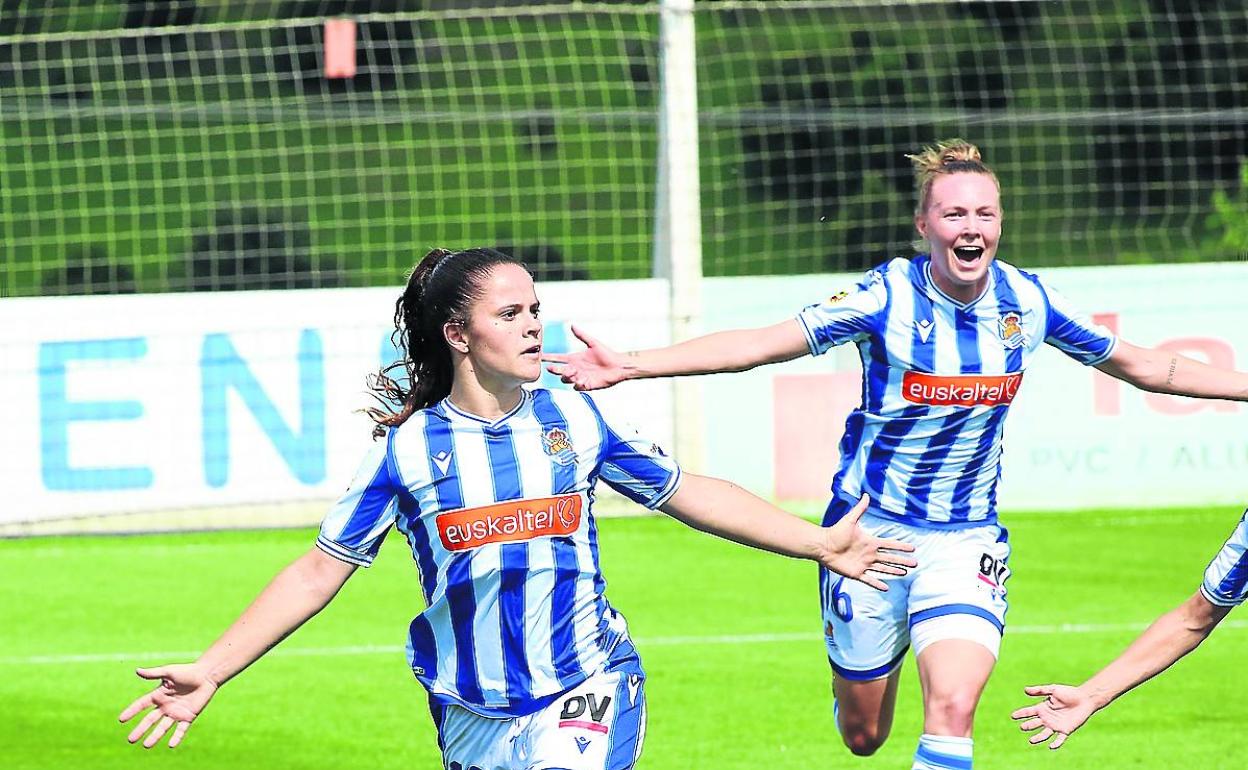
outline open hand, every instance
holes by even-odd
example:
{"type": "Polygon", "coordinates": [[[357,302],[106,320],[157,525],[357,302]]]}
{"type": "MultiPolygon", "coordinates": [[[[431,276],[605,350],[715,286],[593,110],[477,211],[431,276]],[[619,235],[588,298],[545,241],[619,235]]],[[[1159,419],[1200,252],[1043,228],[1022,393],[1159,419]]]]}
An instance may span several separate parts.
{"type": "Polygon", "coordinates": [[[151,709],[130,733],[128,739],[130,743],[136,743],[147,733],[142,745],[149,749],[158,744],[170,728],[174,729],[168,745],[173,749],[181,742],[191,724],[207,705],[217,690],[217,684],[193,665],[178,664],[147,669],[141,668],[135,671],[141,678],[161,681],[156,688],[132,702],[119,716],[119,722],[127,722],[144,710],[151,709]]]}
{"type": "Polygon", "coordinates": [[[1011,715],[1013,719],[1020,722],[1019,727],[1024,733],[1039,730],[1029,737],[1029,742],[1036,746],[1047,743],[1049,748],[1055,750],[1061,747],[1070,735],[1083,725],[1096,710],[1091,698],[1079,688],[1060,684],[1027,686],[1024,691],[1031,696],[1044,696],[1044,700],[1016,710],[1011,715]]]}
{"type": "Polygon", "coordinates": [[[877,538],[861,528],[859,523],[869,504],[869,496],[863,495],[854,508],[831,527],[825,528],[826,538],[826,551],[820,562],[831,571],[862,582],[880,591],[888,591],[887,586],[879,575],[901,576],[907,574],[907,569],[917,566],[917,560],[904,554],[915,550],[913,545],[897,540],[877,538]]]}
{"type": "Polygon", "coordinates": [[[548,371],[560,377],[562,382],[573,385],[576,390],[592,390],[610,387],[628,378],[627,358],[581,330],[575,325],[571,325],[573,335],[586,345],[586,350],[562,354],[543,354],[542,359],[549,364],[548,371]]]}

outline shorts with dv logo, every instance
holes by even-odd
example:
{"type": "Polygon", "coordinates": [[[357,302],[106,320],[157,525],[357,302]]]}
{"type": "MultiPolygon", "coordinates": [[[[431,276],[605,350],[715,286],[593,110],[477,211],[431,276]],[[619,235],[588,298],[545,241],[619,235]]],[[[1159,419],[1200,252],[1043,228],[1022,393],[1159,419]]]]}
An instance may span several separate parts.
{"type": "Polygon", "coordinates": [[[617,671],[597,674],[535,713],[513,718],[484,717],[457,705],[434,707],[445,770],[630,770],[638,760],[644,739],[646,713],[643,676],[617,671]]]}
{"type": "MultiPolygon", "coordinates": [[[[1005,584],[1011,573],[1007,564],[1010,552],[1006,531],[994,522],[941,530],[867,514],[861,520],[862,529],[880,538],[892,538],[913,544],[919,566],[903,577],[886,579],[889,591],[883,592],[820,568],[820,590],[826,646],[832,669],[844,679],[866,681],[888,676],[898,665],[911,644],[916,656],[934,642],[950,639],[972,640],[998,655],[1007,607],[1005,584]]],[[[825,525],[849,510],[852,504],[837,500],[830,505],[825,525]]]]}

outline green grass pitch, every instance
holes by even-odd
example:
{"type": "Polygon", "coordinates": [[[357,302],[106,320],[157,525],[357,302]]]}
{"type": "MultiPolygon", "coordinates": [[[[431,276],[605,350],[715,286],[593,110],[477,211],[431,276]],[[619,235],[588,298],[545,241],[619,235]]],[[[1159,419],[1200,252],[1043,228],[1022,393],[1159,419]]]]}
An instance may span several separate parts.
{"type": "MultiPolygon", "coordinates": [[[[4,768],[433,768],[440,765],[423,692],[408,672],[400,649],[408,620],[422,605],[415,570],[400,539],[386,544],[375,568],[359,571],[329,608],[220,692],[178,750],[132,748],[115,715],[146,688],[132,673],[134,666],[184,660],[211,642],[276,571],[312,544],[307,530],[122,537],[80,537],[0,542],[0,743],[4,768]]],[[[1237,509],[1006,514],[1013,544],[1009,623],[1001,660],[983,700],[975,728],[977,769],[1231,768],[1243,766],[1237,751],[1248,701],[1243,679],[1244,623],[1234,612],[1197,652],[1102,713],[1057,753],[1029,746],[1008,718],[1027,683],[1081,680],[1117,653],[1151,619],[1195,591],[1205,565],[1233,527],[1237,509]]],[[[602,559],[612,602],[626,614],[648,672],[649,729],[640,768],[907,768],[922,723],[913,661],[906,662],[893,737],[874,758],[857,760],[840,745],[832,725],[829,675],[819,631],[814,567],[718,541],[660,517],[601,521],[602,559]]]]}

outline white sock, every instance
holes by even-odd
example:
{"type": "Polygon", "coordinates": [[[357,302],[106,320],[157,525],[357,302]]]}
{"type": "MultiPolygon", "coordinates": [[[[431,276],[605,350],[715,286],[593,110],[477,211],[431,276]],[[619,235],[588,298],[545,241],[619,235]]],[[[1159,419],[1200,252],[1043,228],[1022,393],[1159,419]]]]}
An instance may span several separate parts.
{"type": "Polygon", "coordinates": [[[911,770],[972,770],[973,739],[969,738],[926,734],[921,734],[911,770]]]}

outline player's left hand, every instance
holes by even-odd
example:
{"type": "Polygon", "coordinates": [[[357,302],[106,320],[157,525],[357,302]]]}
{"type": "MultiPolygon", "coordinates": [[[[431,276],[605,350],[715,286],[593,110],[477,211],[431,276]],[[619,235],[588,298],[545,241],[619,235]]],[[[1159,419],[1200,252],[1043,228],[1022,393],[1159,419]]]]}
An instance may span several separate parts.
{"type": "Polygon", "coordinates": [[[865,493],[851,511],[832,526],[825,529],[825,553],[819,560],[824,567],[843,576],[858,580],[880,591],[888,591],[887,586],[880,576],[899,576],[907,574],[907,569],[917,566],[917,560],[904,554],[915,551],[913,545],[897,540],[877,538],[861,528],[859,523],[869,504],[869,498],[865,493]]]}
{"type": "Polygon", "coordinates": [[[1061,747],[1069,737],[1089,719],[1096,709],[1091,697],[1077,687],[1058,684],[1027,686],[1024,691],[1031,696],[1044,696],[1044,700],[1016,710],[1011,715],[1013,719],[1020,722],[1019,727],[1024,733],[1039,730],[1029,737],[1029,742],[1036,746],[1047,743],[1050,749],[1055,750],[1061,747]]]}

